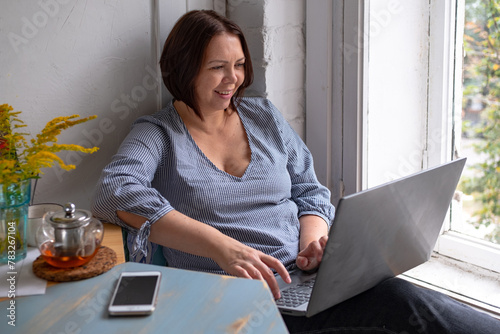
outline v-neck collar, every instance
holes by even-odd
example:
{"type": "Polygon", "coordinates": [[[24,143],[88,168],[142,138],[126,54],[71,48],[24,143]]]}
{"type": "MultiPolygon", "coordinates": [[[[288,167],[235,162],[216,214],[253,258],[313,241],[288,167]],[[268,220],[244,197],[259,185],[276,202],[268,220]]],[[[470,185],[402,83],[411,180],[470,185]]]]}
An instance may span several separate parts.
{"type": "Polygon", "coordinates": [[[208,162],[210,166],[217,171],[237,180],[243,180],[249,172],[250,168],[253,164],[254,158],[254,146],[251,140],[251,137],[248,132],[248,128],[246,123],[246,119],[242,118],[242,114],[237,107],[236,111],[242,123],[249,146],[251,152],[250,157],[250,161],[243,174],[241,177],[231,174],[221,169],[214,164],[206,155],[201,149],[196,142],[192,136],[182,118],[175,107],[172,100],[171,107],[175,113],[179,123],[181,124],[188,139],[198,153],[204,160],[208,162]]]}

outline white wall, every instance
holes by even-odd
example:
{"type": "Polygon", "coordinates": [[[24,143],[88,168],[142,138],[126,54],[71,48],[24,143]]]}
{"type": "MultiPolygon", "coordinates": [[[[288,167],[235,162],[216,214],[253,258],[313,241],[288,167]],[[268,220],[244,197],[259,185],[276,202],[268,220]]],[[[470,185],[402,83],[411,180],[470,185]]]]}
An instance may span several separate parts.
{"type": "Polygon", "coordinates": [[[28,126],[27,130],[34,135],[39,132],[48,121],[57,116],[77,114],[83,116],[98,115],[97,119],[67,130],[60,137],[60,143],[74,143],[89,147],[95,145],[100,147],[99,151],[91,156],[74,153],[62,153],[61,157],[67,162],[77,165],[77,169],[69,172],[57,168],[47,169],[38,184],[34,202],[73,202],[79,207],[87,207],[96,181],[101,170],[126,134],[131,123],[137,116],[155,111],[157,103],[157,79],[153,77],[156,59],[151,53],[151,1],[122,0],[102,1],[49,0],[45,1],[10,1],[2,0],[0,16],[0,37],[2,41],[0,85],[1,103],[11,104],[15,110],[23,111],[22,118],[28,126]]]}
{"type": "Polygon", "coordinates": [[[247,95],[267,97],[275,104],[296,131],[303,137],[305,136],[305,0],[274,0],[270,1],[258,0],[229,0],[226,8],[227,16],[237,22],[244,31],[251,52],[255,75],[255,80],[247,95]]]}
{"type": "Polygon", "coordinates": [[[0,0],[0,38],[2,45],[0,52],[0,103],[6,103],[23,112],[22,118],[28,126],[27,130],[34,135],[40,131],[46,123],[57,116],[77,114],[82,116],[99,115],[96,119],[67,130],[60,137],[60,142],[100,147],[99,151],[91,155],[75,153],[61,153],[62,160],[77,165],[76,170],[66,172],[57,167],[45,170],[37,186],[34,202],[75,203],[78,208],[88,208],[96,182],[102,169],[108,162],[129,130],[130,124],[141,115],[153,113],[170,98],[157,74],[157,63],[165,38],[176,20],[188,10],[206,8],[214,9],[229,16],[242,26],[248,40],[256,70],[255,84],[248,93],[271,98],[299,133],[303,134],[304,104],[303,84],[304,58],[304,0],[283,1],[243,0],[90,0],[86,1],[68,0],[12,1],[0,0]]]}

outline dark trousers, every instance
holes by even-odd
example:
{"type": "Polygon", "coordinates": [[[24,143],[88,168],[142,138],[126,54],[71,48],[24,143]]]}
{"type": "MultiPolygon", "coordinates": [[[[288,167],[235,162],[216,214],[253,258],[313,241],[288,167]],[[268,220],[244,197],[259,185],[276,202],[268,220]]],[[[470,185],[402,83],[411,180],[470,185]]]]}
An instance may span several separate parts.
{"type": "Polygon", "coordinates": [[[320,313],[310,318],[282,315],[290,333],[392,333],[405,334],[416,333],[420,334],[424,333],[443,334],[447,333],[460,334],[500,334],[500,321],[490,316],[462,304],[438,292],[417,287],[407,281],[392,277],[369,290],[320,313]]]}

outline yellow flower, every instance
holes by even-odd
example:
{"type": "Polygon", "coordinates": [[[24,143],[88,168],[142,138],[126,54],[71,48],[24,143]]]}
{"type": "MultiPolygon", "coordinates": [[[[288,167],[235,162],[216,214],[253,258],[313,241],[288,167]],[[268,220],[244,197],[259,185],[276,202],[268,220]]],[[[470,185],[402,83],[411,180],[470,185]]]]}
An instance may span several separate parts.
{"type": "Polygon", "coordinates": [[[51,167],[55,164],[66,170],[74,169],[75,165],[66,165],[62,159],[55,154],[56,152],[67,151],[76,151],[84,153],[93,153],[97,151],[99,147],[85,148],[79,145],[69,144],[57,144],[57,137],[62,131],[75,125],[80,124],[97,117],[93,116],[82,118],[78,115],[74,115],[55,118],[46,124],[44,128],[36,137],[31,139],[29,145],[25,137],[30,134],[18,132],[17,130],[26,126],[22,120],[18,118],[21,112],[12,112],[13,108],[7,104],[1,104],[0,110],[0,184],[12,183],[31,178],[37,178],[42,173],[41,168],[51,167]]]}

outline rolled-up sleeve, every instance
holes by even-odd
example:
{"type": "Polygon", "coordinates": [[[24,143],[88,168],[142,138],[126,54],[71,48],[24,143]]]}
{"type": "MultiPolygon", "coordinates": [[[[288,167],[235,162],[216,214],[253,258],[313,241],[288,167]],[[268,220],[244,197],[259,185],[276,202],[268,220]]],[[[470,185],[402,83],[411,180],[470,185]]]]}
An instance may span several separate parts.
{"type": "Polygon", "coordinates": [[[150,227],[160,218],[174,209],[170,204],[152,185],[157,169],[161,165],[169,145],[168,139],[160,127],[143,119],[139,119],[133,126],[130,132],[111,161],[103,170],[97,185],[92,204],[91,209],[96,218],[121,226],[136,236],[134,253],[140,251],[144,252],[149,235],[150,227]],[[146,221],[139,231],[128,225],[118,218],[117,211],[124,211],[144,217],[146,221]]]}

